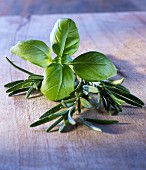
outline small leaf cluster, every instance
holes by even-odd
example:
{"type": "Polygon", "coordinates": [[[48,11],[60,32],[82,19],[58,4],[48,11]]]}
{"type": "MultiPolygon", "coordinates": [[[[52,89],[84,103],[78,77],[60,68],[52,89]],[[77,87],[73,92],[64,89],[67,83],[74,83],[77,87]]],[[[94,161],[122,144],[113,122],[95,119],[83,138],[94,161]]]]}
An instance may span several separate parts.
{"type": "Polygon", "coordinates": [[[43,76],[42,75],[38,75],[30,72],[24,69],[19,67],[16,65],[11,61],[7,58],[6,58],[9,63],[17,69],[29,75],[27,79],[23,80],[20,80],[14,81],[4,85],[4,87],[9,88],[5,92],[10,94],[7,96],[13,96],[21,93],[25,93],[26,94],[26,98],[30,98],[28,97],[35,91],[39,91],[43,80],[43,76]]]}

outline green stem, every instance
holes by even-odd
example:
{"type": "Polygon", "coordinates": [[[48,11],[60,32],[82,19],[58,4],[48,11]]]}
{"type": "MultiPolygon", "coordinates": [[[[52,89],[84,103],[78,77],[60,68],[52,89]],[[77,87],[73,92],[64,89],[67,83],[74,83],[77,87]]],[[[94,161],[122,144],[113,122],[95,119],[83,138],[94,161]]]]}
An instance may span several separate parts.
{"type": "Polygon", "coordinates": [[[27,74],[32,75],[34,74],[24,69],[19,67],[16,65],[6,57],[7,61],[13,66],[17,69],[27,74]]]}

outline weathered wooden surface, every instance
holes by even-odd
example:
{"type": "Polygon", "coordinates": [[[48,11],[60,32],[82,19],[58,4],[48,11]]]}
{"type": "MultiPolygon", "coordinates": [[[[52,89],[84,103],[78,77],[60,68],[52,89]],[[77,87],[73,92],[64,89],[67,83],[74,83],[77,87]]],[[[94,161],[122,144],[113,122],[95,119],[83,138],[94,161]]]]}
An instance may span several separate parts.
{"type": "Polygon", "coordinates": [[[102,12],[110,12],[129,11],[146,11],[146,0],[42,0],[14,0],[0,0],[0,16],[3,15],[19,15],[26,16],[34,14],[44,14],[73,13],[77,13],[102,12]]]}
{"type": "MultiPolygon", "coordinates": [[[[21,66],[29,69],[38,73],[42,73],[41,69],[30,64],[9,53],[9,48],[17,42],[21,40],[32,39],[39,39],[44,41],[49,45],[49,34],[56,20],[61,17],[71,17],[77,24],[81,38],[81,42],[79,50],[75,56],[83,52],[90,50],[98,50],[108,55],[121,71],[121,75],[126,77],[125,85],[136,95],[142,99],[146,104],[146,12],[141,13],[88,14],[66,15],[56,15],[32,16],[31,18],[11,17],[1,17],[0,20],[0,105],[0,170],[34,170],[83,169],[118,170],[146,170],[146,115],[145,108],[141,108],[125,107],[123,112],[118,116],[112,118],[118,120],[122,123],[118,125],[99,126],[104,129],[104,133],[97,133],[83,126],[79,126],[74,130],[68,133],[60,134],[57,132],[47,134],[44,130],[48,127],[45,125],[33,129],[29,127],[30,123],[37,119],[39,115],[52,106],[52,103],[48,101],[43,97],[26,100],[24,96],[17,96],[9,99],[5,93],[4,84],[13,80],[22,79],[26,76],[9,65],[5,59],[6,56],[21,66]]],[[[85,114],[93,114],[94,117],[101,117],[101,115],[97,115],[96,111],[90,111],[85,114]]]]}

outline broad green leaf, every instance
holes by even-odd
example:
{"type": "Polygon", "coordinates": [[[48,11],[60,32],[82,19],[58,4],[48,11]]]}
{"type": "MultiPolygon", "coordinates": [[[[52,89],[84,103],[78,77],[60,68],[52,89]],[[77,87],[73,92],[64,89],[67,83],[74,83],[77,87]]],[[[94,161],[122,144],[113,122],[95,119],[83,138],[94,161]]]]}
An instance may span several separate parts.
{"type": "Polygon", "coordinates": [[[61,58],[58,56],[53,59],[53,64],[55,62],[56,63],[67,64],[71,62],[72,60],[72,58],[71,57],[66,55],[67,56],[62,56],[61,58]]]}
{"type": "Polygon", "coordinates": [[[62,65],[58,63],[54,63],[47,67],[44,74],[44,79],[42,83],[41,90],[42,93],[50,100],[55,101],[60,100],[68,96],[74,89],[74,83],[75,77],[73,72],[70,67],[66,65],[62,65]]]}
{"type": "Polygon", "coordinates": [[[53,51],[60,57],[67,55],[71,56],[72,55],[77,51],[79,44],[80,39],[79,36],[77,28],[75,22],[70,19],[65,18],[63,19],[59,19],[56,23],[50,35],[50,39],[52,46],[53,51]]]}
{"type": "Polygon", "coordinates": [[[103,80],[116,75],[117,71],[115,66],[114,65],[104,54],[98,52],[92,51],[94,52],[89,52],[82,54],[73,60],[70,64],[73,65],[73,68],[76,74],[83,79],[87,81],[93,81],[95,82],[103,80]]]}
{"type": "Polygon", "coordinates": [[[25,60],[27,60],[32,63],[39,66],[44,68],[48,66],[51,62],[51,55],[49,47],[43,42],[38,40],[29,40],[27,41],[23,41],[19,42],[14,46],[10,49],[10,51],[11,53],[20,57],[24,59],[25,60]]]}
{"type": "Polygon", "coordinates": [[[109,124],[114,124],[119,122],[116,120],[104,120],[91,118],[84,118],[85,121],[88,121],[92,123],[102,124],[106,124],[104,125],[109,124]]]}

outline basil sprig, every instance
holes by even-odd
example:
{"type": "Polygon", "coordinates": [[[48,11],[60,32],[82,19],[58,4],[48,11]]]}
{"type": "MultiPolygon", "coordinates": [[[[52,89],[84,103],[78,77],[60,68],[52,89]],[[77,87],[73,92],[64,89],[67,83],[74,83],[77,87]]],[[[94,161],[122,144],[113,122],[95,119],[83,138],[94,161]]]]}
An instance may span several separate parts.
{"type": "Polygon", "coordinates": [[[6,92],[11,96],[16,95],[24,92],[27,98],[35,91],[40,91],[50,100],[55,101],[59,101],[59,104],[50,109],[46,112],[35,122],[30,125],[32,127],[38,126],[51,121],[54,120],[53,125],[52,123],[46,131],[49,132],[60,123],[62,123],[59,129],[59,132],[65,132],[68,125],[75,126],[78,121],[88,127],[99,132],[103,131],[96,124],[113,124],[119,122],[115,120],[102,120],[84,117],[76,115],[76,112],[81,113],[82,108],[91,109],[95,108],[99,111],[103,106],[109,113],[111,115],[117,114],[122,111],[122,106],[126,103],[137,107],[141,107],[145,104],[138,98],[129,92],[130,91],[122,85],[124,78],[117,80],[110,79],[117,74],[117,70],[114,64],[102,53],[94,51],[87,52],[80,55],[73,59],[72,56],[78,49],[80,40],[78,30],[75,22],[68,18],[64,18],[57,21],[50,35],[50,39],[52,47],[52,51],[45,43],[39,40],[30,40],[19,42],[10,49],[11,53],[38,66],[45,68],[44,75],[38,75],[19,67],[7,58],[8,62],[13,66],[28,75],[27,79],[14,81],[5,85],[6,88],[8,88],[6,92]],[[52,52],[54,52],[56,56],[55,58],[50,57],[52,52]],[[92,94],[97,95],[96,99],[92,99],[92,94]]]}

